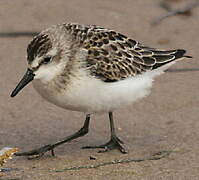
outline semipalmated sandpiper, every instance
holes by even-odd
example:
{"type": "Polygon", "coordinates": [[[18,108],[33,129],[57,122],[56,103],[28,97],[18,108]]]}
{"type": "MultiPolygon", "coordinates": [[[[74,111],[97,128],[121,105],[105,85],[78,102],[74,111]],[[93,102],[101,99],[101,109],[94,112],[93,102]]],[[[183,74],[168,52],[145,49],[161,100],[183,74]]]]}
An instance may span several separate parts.
{"type": "Polygon", "coordinates": [[[161,50],[142,45],[137,41],[117,32],[94,25],[84,25],[73,23],[67,23],[53,26],[43,31],[39,34],[35,36],[28,46],[27,51],[28,68],[24,76],[10,96],[13,97],[25,86],[32,81],[34,87],[43,98],[56,105],[62,108],[86,113],[86,119],[82,128],[77,132],[63,140],[53,144],[46,145],[28,152],[16,153],[16,155],[24,155],[28,156],[35,155],[41,155],[48,151],[54,153],[53,149],[59,145],[86,134],[89,128],[90,114],[101,112],[109,113],[111,136],[110,141],[100,146],[88,146],[83,148],[104,148],[103,152],[114,149],[119,149],[122,153],[127,153],[122,145],[123,143],[116,135],[113,120],[113,111],[119,108],[130,104],[148,95],[150,91],[152,84],[154,78],[162,73],[177,60],[191,56],[185,56],[186,51],[182,49],[168,50],[161,50]]]}

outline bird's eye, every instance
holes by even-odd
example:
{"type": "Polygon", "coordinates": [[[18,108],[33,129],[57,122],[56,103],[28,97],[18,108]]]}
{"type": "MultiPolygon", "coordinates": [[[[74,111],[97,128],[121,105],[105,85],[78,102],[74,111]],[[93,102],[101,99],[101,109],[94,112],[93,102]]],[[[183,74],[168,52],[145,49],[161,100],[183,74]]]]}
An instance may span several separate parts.
{"type": "Polygon", "coordinates": [[[50,62],[52,58],[53,57],[48,56],[43,59],[43,64],[46,64],[50,62]]]}

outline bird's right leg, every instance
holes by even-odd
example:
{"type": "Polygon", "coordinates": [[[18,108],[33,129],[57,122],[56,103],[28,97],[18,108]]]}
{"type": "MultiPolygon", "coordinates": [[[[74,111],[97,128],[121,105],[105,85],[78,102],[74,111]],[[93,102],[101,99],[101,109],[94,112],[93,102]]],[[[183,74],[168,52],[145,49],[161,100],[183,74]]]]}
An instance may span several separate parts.
{"type": "Polygon", "coordinates": [[[90,115],[91,114],[87,114],[86,117],[86,119],[83,126],[80,130],[73,134],[67,137],[63,140],[57,142],[53,144],[49,144],[36,149],[31,150],[31,151],[15,153],[16,156],[35,156],[36,154],[36,157],[41,157],[45,153],[49,151],[51,151],[52,156],[56,155],[54,153],[54,148],[60,145],[70,141],[79,137],[83,136],[88,133],[89,129],[90,115]]]}
{"type": "Polygon", "coordinates": [[[127,152],[123,146],[122,144],[124,143],[117,137],[115,130],[113,118],[113,113],[111,112],[109,112],[110,128],[111,132],[111,136],[110,140],[106,143],[102,145],[92,146],[86,146],[81,148],[85,149],[100,148],[101,148],[105,149],[98,152],[106,152],[114,149],[118,149],[121,153],[127,153],[127,152]]]}

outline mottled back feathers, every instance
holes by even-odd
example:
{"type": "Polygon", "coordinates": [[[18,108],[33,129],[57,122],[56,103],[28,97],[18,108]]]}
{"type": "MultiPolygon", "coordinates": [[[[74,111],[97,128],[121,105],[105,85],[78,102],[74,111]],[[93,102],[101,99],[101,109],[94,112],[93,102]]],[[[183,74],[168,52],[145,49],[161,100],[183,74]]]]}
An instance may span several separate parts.
{"type": "Polygon", "coordinates": [[[108,82],[112,82],[116,81],[140,74],[149,70],[152,70],[172,61],[183,57],[186,51],[181,49],[177,50],[170,50],[166,51],[148,47],[144,46],[138,42],[112,30],[109,30],[101,27],[95,26],[85,26],[77,24],[65,24],[66,29],[76,38],[80,40],[82,48],[86,49],[88,53],[86,61],[86,66],[90,71],[92,75],[104,81],[108,82]]]}

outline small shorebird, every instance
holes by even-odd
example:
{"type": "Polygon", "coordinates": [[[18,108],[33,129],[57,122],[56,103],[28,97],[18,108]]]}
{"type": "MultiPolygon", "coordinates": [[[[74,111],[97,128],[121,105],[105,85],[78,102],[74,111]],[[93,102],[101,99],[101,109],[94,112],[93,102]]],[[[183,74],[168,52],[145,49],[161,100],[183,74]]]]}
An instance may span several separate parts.
{"type": "Polygon", "coordinates": [[[177,60],[191,56],[185,56],[186,51],[182,49],[170,50],[161,50],[144,46],[137,41],[117,32],[94,25],[85,25],[70,23],[53,26],[43,31],[35,37],[33,39],[28,46],[27,53],[28,68],[24,76],[12,93],[11,97],[16,96],[19,91],[30,82],[32,81],[34,87],[43,98],[56,105],[62,108],[86,113],[86,119],[82,128],[77,132],[63,140],[53,144],[49,144],[27,152],[15,153],[20,156],[42,155],[49,150],[54,156],[54,148],[59,145],[84,135],[88,133],[90,117],[90,114],[101,112],[109,113],[111,136],[110,141],[102,145],[96,146],[87,146],[83,148],[104,148],[103,152],[108,150],[117,149],[123,153],[127,153],[122,145],[123,143],[116,135],[113,120],[113,111],[118,108],[128,105],[148,95],[154,78],[162,73],[177,60]]]}

